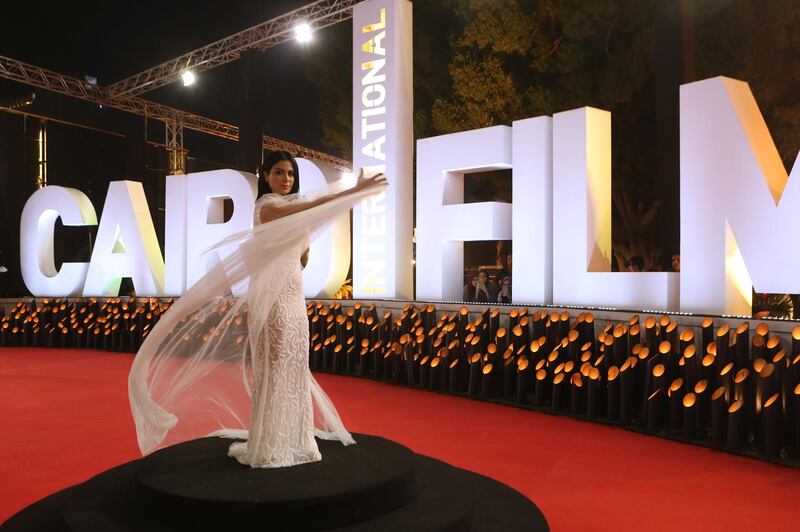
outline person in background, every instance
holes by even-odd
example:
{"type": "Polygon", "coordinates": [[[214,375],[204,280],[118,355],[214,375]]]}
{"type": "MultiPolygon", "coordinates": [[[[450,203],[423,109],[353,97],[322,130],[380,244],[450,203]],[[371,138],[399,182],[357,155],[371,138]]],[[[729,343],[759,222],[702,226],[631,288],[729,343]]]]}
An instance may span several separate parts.
{"type": "Polygon", "coordinates": [[[673,254],[671,259],[671,263],[672,269],[675,272],[680,272],[680,255],[678,254],[673,254]]]}
{"type": "Polygon", "coordinates": [[[511,276],[504,276],[500,281],[500,289],[497,298],[497,303],[511,303],[511,276]]]}
{"type": "Polygon", "coordinates": [[[628,271],[635,272],[640,272],[644,271],[644,259],[638,255],[631,258],[627,266],[628,271]]]}
{"type": "Polygon", "coordinates": [[[487,302],[495,300],[491,296],[489,289],[489,281],[488,276],[485,271],[481,271],[471,277],[470,281],[464,288],[464,293],[463,295],[464,301],[473,302],[487,302]]]}
{"type": "Polygon", "coordinates": [[[512,255],[509,253],[501,258],[498,264],[499,270],[496,278],[499,285],[502,281],[506,276],[511,276],[512,274],[511,270],[512,264],[512,255]]]}

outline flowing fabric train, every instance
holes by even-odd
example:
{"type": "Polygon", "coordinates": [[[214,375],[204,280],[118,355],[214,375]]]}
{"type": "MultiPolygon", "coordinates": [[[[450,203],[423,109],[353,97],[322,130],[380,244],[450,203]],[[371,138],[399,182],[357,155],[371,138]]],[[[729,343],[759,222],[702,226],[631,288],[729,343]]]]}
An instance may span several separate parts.
{"type": "MultiPolygon", "coordinates": [[[[222,260],[175,302],[148,335],[135,358],[129,376],[129,397],[141,453],[147,454],[159,448],[208,435],[246,438],[250,423],[253,376],[251,354],[265,347],[256,343],[268,335],[259,334],[264,328],[280,291],[280,286],[261,286],[257,297],[231,297],[234,287],[245,291],[250,279],[268,279],[289,253],[293,253],[300,241],[313,237],[331,221],[368,197],[384,193],[385,185],[376,184],[338,197],[321,205],[262,224],[223,240],[208,252],[221,254],[222,260]]],[[[313,406],[313,422],[316,435],[323,438],[338,440],[345,444],[353,443],[331,401],[309,373],[309,389],[313,406]]],[[[284,197],[284,201],[307,202],[345,190],[346,186],[340,181],[301,196],[284,197]]]]}

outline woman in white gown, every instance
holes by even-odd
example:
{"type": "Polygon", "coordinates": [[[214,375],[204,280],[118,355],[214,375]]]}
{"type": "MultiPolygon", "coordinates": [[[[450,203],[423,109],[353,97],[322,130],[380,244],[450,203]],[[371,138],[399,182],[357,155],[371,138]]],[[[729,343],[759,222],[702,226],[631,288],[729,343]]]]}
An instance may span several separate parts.
{"type": "Polygon", "coordinates": [[[312,376],[308,366],[308,323],[302,285],[301,255],[304,261],[310,237],[330,220],[370,196],[382,193],[387,184],[382,175],[366,177],[361,173],[354,187],[338,182],[304,197],[297,194],[299,176],[296,162],[288,153],[276,152],[267,157],[262,168],[259,188],[269,188],[256,202],[253,229],[227,239],[214,248],[229,254],[179,299],[147,336],[135,359],[129,378],[129,395],[140,448],[144,455],[164,446],[208,435],[247,439],[230,445],[228,455],[251,467],[283,467],[321,460],[315,437],[338,440],[346,445],[354,443],[332,404],[312,376]],[[245,297],[230,299],[230,290],[248,283],[245,297]]]}

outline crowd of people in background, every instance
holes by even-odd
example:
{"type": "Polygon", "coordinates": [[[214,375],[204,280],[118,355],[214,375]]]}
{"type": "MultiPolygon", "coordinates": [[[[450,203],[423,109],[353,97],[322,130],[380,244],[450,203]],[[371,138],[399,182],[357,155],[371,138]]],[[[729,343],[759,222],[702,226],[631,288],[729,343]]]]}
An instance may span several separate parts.
{"type": "MultiPolygon", "coordinates": [[[[512,253],[504,254],[498,253],[496,265],[482,266],[466,272],[466,279],[462,296],[464,302],[489,303],[511,303],[512,285],[512,253]]],[[[648,257],[648,260],[640,256],[633,256],[627,259],[621,254],[615,252],[613,269],[617,271],[642,272],[647,271],[662,271],[659,257],[648,257]]],[[[669,271],[680,272],[680,254],[674,254],[671,258],[669,271]]]]}
{"type": "Polygon", "coordinates": [[[498,258],[497,264],[493,267],[482,268],[475,272],[471,272],[463,291],[463,302],[511,303],[512,285],[511,269],[513,256],[509,253],[498,258]]]}
{"type": "MultiPolygon", "coordinates": [[[[614,251],[614,260],[612,264],[612,271],[644,272],[649,271],[653,272],[664,271],[660,256],[644,257],[640,255],[634,255],[627,257],[622,253],[614,251]]],[[[680,254],[673,254],[671,258],[670,267],[665,271],[680,272],[680,254]]]]}

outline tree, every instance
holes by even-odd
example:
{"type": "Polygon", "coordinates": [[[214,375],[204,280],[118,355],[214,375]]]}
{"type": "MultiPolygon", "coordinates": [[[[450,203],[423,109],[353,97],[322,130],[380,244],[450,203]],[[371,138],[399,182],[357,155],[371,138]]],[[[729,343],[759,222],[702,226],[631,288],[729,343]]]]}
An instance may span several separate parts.
{"type": "Polygon", "coordinates": [[[697,59],[697,80],[722,75],[742,80],[749,83],[784,163],[789,169],[794,164],[800,145],[800,104],[796,89],[800,81],[800,35],[796,30],[800,22],[800,11],[796,2],[784,0],[710,0],[706,3],[699,3],[696,9],[697,59]]]}
{"type": "Polygon", "coordinates": [[[655,199],[655,147],[653,74],[654,46],[653,8],[650,0],[633,0],[585,2],[574,0],[469,0],[454,10],[464,29],[450,42],[453,53],[449,68],[451,82],[450,91],[436,98],[432,114],[432,127],[437,134],[510,123],[517,119],[546,115],[588,105],[612,111],[613,161],[614,243],[618,253],[628,258],[633,254],[640,254],[651,264],[658,247],[654,224],[658,205],[655,199]]]}

